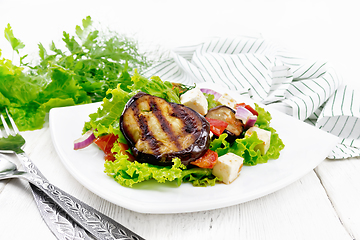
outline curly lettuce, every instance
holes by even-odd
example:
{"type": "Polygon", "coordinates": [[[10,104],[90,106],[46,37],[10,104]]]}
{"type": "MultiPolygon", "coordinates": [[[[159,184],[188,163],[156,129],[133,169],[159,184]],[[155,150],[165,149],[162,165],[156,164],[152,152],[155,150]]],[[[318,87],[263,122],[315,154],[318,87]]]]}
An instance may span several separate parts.
{"type": "MultiPolygon", "coordinates": [[[[104,102],[97,112],[90,115],[90,121],[85,124],[84,132],[90,129],[95,129],[95,136],[113,133],[120,138],[114,144],[112,151],[115,155],[115,161],[106,161],[104,172],[111,177],[122,186],[131,187],[135,184],[152,179],[160,183],[169,182],[176,182],[177,186],[185,182],[189,182],[196,186],[213,186],[217,182],[222,180],[212,175],[212,169],[206,169],[189,166],[185,167],[177,157],[173,159],[174,164],[171,166],[160,166],[147,163],[132,162],[128,161],[128,157],[120,153],[118,142],[127,143],[120,130],[119,121],[126,104],[130,98],[140,91],[162,98],[169,102],[180,103],[180,97],[179,88],[174,87],[170,82],[164,82],[158,77],[153,77],[149,80],[136,72],[131,78],[130,85],[124,86],[120,84],[114,89],[108,89],[107,94],[111,98],[104,98],[104,102]]],[[[233,143],[226,142],[227,134],[223,134],[211,142],[210,149],[218,153],[218,157],[230,152],[238,155],[244,158],[244,165],[255,165],[261,163],[265,163],[270,159],[275,159],[279,157],[280,152],[285,146],[274,129],[270,127],[271,114],[255,104],[255,109],[259,114],[256,126],[272,132],[270,147],[266,154],[262,156],[259,150],[255,150],[255,147],[262,142],[257,136],[256,132],[250,136],[238,139],[233,143]]],[[[208,102],[215,106],[217,103],[211,96],[207,96],[208,102]]]]}
{"type": "Polygon", "coordinates": [[[214,185],[218,179],[211,174],[211,169],[202,169],[198,168],[188,169],[182,164],[180,158],[173,158],[173,166],[160,166],[147,163],[140,163],[136,161],[132,162],[128,161],[128,157],[120,153],[115,155],[116,161],[106,161],[104,165],[105,169],[104,172],[121,185],[127,187],[131,187],[135,184],[153,179],[160,183],[164,183],[167,181],[172,182],[172,181],[176,182],[178,186],[185,182],[189,182],[196,186],[201,186],[214,185]]]}
{"type": "Polygon", "coordinates": [[[150,80],[142,76],[136,72],[135,73],[131,80],[133,84],[127,87],[132,91],[141,91],[149,94],[155,96],[160,97],[164,99],[169,102],[178,103],[179,105],[180,101],[180,96],[179,89],[173,87],[172,83],[171,83],[167,81],[162,81],[159,77],[155,76],[151,77],[151,79],[150,80]]]}
{"type": "MultiPolygon", "coordinates": [[[[119,121],[126,104],[130,98],[140,91],[159,97],[164,98],[166,101],[171,102],[180,103],[179,91],[173,88],[171,83],[166,81],[164,82],[157,77],[152,77],[150,80],[142,76],[135,70],[134,74],[131,78],[131,85],[127,85],[128,90],[125,90],[122,84],[117,85],[116,89],[108,89],[106,94],[110,97],[105,99],[104,97],[102,107],[97,110],[97,112],[90,115],[90,121],[86,122],[84,126],[83,133],[91,129],[95,129],[94,133],[96,137],[106,134],[113,134],[117,135],[122,139],[124,139],[120,130],[119,121]]],[[[124,140],[123,143],[127,143],[124,140]]]]}
{"type": "Polygon", "coordinates": [[[174,181],[179,185],[184,182],[189,182],[196,186],[213,186],[219,179],[212,175],[211,169],[191,168],[187,169],[178,158],[174,158],[174,164],[171,166],[159,166],[146,163],[132,162],[128,161],[128,157],[120,153],[118,142],[127,143],[120,130],[119,121],[126,104],[130,98],[140,91],[159,97],[161,97],[170,102],[180,103],[180,96],[179,89],[174,87],[170,82],[163,82],[159,77],[152,77],[150,80],[142,76],[135,71],[134,75],[131,79],[132,84],[126,87],[131,91],[126,91],[120,84],[117,88],[108,90],[107,94],[111,96],[111,99],[104,98],[104,102],[97,112],[90,114],[90,121],[86,122],[83,131],[85,132],[90,129],[95,129],[94,133],[96,137],[101,135],[113,133],[120,138],[115,142],[111,152],[115,153],[115,161],[106,161],[104,165],[106,174],[114,178],[114,180],[123,186],[132,187],[134,184],[153,179],[160,183],[168,181],[174,181]]]}
{"type": "Polygon", "coordinates": [[[255,110],[259,113],[257,120],[255,124],[258,127],[271,132],[270,146],[268,150],[265,155],[261,155],[260,150],[255,150],[255,147],[262,142],[254,131],[252,135],[240,139],[236,139],[234,143],[231,144],[225,140],[228,134],[225,133],[221,135],[216,139],[211,142],[210,149],[218,153],[218,157],[230,152],[240,156],[244,158],[244,165],[254,165],[262,163],[266,163],[270,159],[276,159],[280,156],[280,152],[285,146],[274,128],[270,127],[270,122],[272,118],[269,112],[255,104],[255,110]]]}
{"type": "Polygon", "coordinates": [[[120,117],[124,109],[126,104],[130,98],[135,94],[131,93],[125,91],[121,89],[120,84],[114,89],[110,89],[106,92],[112,95],[111,99],[104,98],[103,103],[101,108],[98,108],[97,112],[93,113],[89,115],[90,121],[86,122],[84,126],[83,133],[91,129],[94,129],[94,133],[96,137],[103,135],[112,133],[120,137],[122,136],[120,129],[119,123],[120,117]]]}
{"type": "Polygon", "coordinates": [[[68,32],[63,32],[63,42],[67,48],[63,50],[57,47],[53,41],[48,50],[39,42],[38,58],[34,59],[37,64],[33,66],[24,62],[27,56],[19,53],[26,46],[20,39],[16,38],[9,23],[3,33],[20,61],[19,66],[14,65],[13,61],[1,57],[0,49],[0,108],[7,108],[15,121],[20,131],[40,129],[45,122],[45,118],[50,109],[55,107],[70,106],[102,101],[107,95],[108,88],[115,88],[120,82],[122,90],[130,92],[127,86],[132,83],[130,74],[135,68],[141,70],[149,67],[153,62],[145,54],[139,52],[138,45],[136,41],[123,35],[110,31],[105,32],[97,30],[92,26],[93,21],[89,15],[82,22],[82,26],[75,26],[76,33],[73,37],[68,32]]]}
{"type": "Polygon", "coordinates": [[[215,107],[221,105],[218,101],[216,101],[214,96],[213,94],[203,93],[208,103],[208,109],[214,108],[215,107]]]}

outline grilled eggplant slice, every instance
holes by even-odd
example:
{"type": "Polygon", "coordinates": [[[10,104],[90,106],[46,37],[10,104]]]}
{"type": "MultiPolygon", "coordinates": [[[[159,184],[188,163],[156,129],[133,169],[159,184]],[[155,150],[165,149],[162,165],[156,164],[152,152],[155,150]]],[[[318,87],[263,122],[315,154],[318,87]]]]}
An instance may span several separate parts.
{"type": "Polygon", "coordinates": [[[236,138],[240,138],[242,131],[243,133],[243,126],[244,126],[241,120],[236,118],[235,115],[235,111],[231,108],[227,106],[223,105],[220,105],[209,110],[206,116],[208,118],[216,119],[224,121],[228,123],[228,127],[223,132],[228,134],[228,137],[225,139],[229,142],[234,142],[236,138]]]}
{"type": "Polygon", "coordinates": [[[210,126],[206,119],[195,111],[183,105],[174,103],[170,103],[161,98],[141,92],[131,98],[126,105],[123,113],[120,118],[120,129],[132,150],[135,157],[138,162],[145,162],[158,165],[172,165],[172,158],[179,157],[185,166],[205,154],[209,147],[210,143],[210,139],[209,134],[210,130],[210,126]]]}

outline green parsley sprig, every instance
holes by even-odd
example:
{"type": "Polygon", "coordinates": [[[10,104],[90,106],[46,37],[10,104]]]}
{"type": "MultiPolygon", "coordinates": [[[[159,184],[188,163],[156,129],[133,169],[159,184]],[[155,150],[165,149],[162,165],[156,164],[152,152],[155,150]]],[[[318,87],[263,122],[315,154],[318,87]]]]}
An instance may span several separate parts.
{"type": "Polygon", "coordinates": [[[64,31],[62,40],[65,44],[65,51],[56,46],[54,42],[51,43],[48,50],[39,42],[39,58],[33,66],[23,61],[28,55],[21,55],[19,50],[24,48],[25,44],[15,36],[9,23],[5,29],[4,34],[13,49],[13,53],[17,53],[20,58],[20,65],[16,67],[11,60],[0,58],[0,108],[7,107],[15,120],[20,130],[32,130],[42,128],[46,114],[51,108],[55,107],[75,105],[101,101],[106,97],[108,89],[115,88],[120,82],[122,90],[131,91],[125,87],[130,83],[133,70],[137,68],[139,72],[153,64],[145,54],[140,52],[136,41],[112,31],[102,32],[94,28],[92,18],[89,16],[82,20],[82,26],[75,26],[75,37],[64,31]]]}

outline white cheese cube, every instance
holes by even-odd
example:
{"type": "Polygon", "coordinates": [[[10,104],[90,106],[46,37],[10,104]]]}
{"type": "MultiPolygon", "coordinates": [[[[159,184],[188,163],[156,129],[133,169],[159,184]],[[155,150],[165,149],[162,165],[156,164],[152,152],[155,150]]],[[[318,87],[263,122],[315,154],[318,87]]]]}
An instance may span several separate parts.
{"type": "Polygon", "coordinates": [[[236,103],[237,103],[236,100],[234,100],[231,96],[226,93],[225,93],[218,99],[218,103],[219,102],[223,105],[225,105],[233,109],[235,109],[236,103]]]}
{"type": "Polygon", "coordinates": [[[222,180],[225,184],[229,184],[235,180],[239,175],[241,169],[243,165],[243,158],[235,154],[231,153],[228,153],[224,155],[220,157],[219,157],[214,167],[213,166],[212,174],[217,177],[222,179],[222,180]]]}
{"type": "Polygon", "coordinates": [[[193,89],[188,91],[182,95],[181,94],[180,100],[181,104],[182,104],[196,111],[200,114],[202,115],[206,115],[208,108],[208,103],[206,98],[202,92],[201,92],[200,88],[196,87],[193,89]]]}
{"type": "Polygon", "coordinates": [[[263,143],[258,144],[254,149],[255,151],[260,150],[261,154],[264,155],[265,155],[268,150],[270,146],[271,136],[271,132],[257,127],[251,127],[245,132],[245,136],[251,136],[251,135],[254,131],[256,132],[259,139],[263,141],[263,143]]]}

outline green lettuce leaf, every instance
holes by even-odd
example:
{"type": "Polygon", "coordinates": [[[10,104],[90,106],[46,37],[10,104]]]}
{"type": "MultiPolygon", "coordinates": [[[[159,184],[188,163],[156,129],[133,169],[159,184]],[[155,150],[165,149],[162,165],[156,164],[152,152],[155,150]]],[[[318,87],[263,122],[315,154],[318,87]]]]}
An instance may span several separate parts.
{"type": "Polygon", "coordinates": [[[244,165],[255,165],[261,163],[266,163],[270,159],[276,159],[280,156],[280,152],[285,146],[279,136],[276,132],[277,131],[270,126],[270,122],[272,118],[270,113],[266,111],[262,108],[255,104],[255,109],[259,114],[257,121],[255,125],[267,131],[271,131],[271,135],[270,146],[266,154],[262,156],[259,150],[255,151],[254,147],[263,142],[260,140],[255,132],[249,137],[245,137],[241,139],[236,139],[234,143],[231,144],[225,140],[228,134],[224,133],[217,138],[212,141],[210,145],[210,149],[218,153],[218,157],[230,152],[238,155],[244,158],[244,165]]]}
{"type": "MultiPolygon", "coordinates": [[[[65,50],[58,48],[53,41],[48,50],[40,43],[38,44],[39,52],[39,60],[37,65],[31,66],[22,62],[27,55],[20,56],[20,66],[16,66],[9,60],[0,58],[0,108],[8,107],[20,131],[39,129],[43,127],[45,117],[52,107],[69,106],[101,101],[106,97],[111,98],[111,93],[107,93],[107,89],[115,89],[119,83],[123,91],[130,92],[126,85],[132,85],[130,72],[137,68],[141,70],[150,66],[153,61],[148,60],[145,54],[139,52],[137,42],[134,40],[110,31],[104,33],[92,28],[92,20],[89,16],[82,20],[82,26],[76,26],[76,35],[72,36],[64,31],[62,39],[66,46],[65,50]]],[[[5,37],[9,42],[14,52],[18,54],[20,49],[24,48],[25,44],[15,37],[9,23],[4,32],[5,37]]]]}
{"type": "Polygon", "coordinates": [[[105,173],[109,176],[113,177],[115,181],[124,186],[131,187],[135,184],[152,179],[154,179],[160,183],[163,183],[167,181],[173,181],[176,179],[181,178],[182,174],[182,170],[185,166],[181,164],[180,159],[176,158],[174,159],[174,163],[171,167],[167,167],[152,165],[147,163],[131,162],[127,160],[127,156],[120,154],[116,154],[116,159],[114,162],[106,161],[104,165],[105,167],[105,173]]]}
{"type": "Polygon", "coordinates": [[[255,124],[258,127],[271,132],[271,137],[270,146],[267,152],[263,158],[268,160],[269,159],[276,159],[280,156],[280,152],[285,146],[283,142],[274,128],[270,127],[270,122],[272,118],[270,113],[262,108],[255,104],[255,109],[259,114],[258,118],[255,124]]]}
{"type": "Polygon", "coordinates": [[[167,99],[165,100],[180,103],[179,92],[172,88],[171,82],[164,82],[159,78],[155,77],[149,80],[141,75],[135,70],[134,74],[131,78],[131,85],[118,84],[115,89],[110,89],[107,91],[107,95],[112,97],[103,99],[103,103],[96,113],[90,114],[90,121],[85,124],[83,131],[83,133],[91,129],[95,129],[94,133],[96,137],[101,135],[113,133],[119,136],[122,142],[126,143],[126,142],[120,130],[119,123],[120,117],[124,109],[126,104],[130,98],[140,91],[159,97],[167,99]],[[125,86],[129,87],[126,89],[123,87],[125,86]]]}
{"type": "Polygon", "coordinates": [[[178,88],[174,88],[171,82],[163,81],[158,77],[156,76],[151,77],[150,81],[146,78],[142,76],[135,71],[135,73],[133,77],[132,78],[133,85],[128,88],[132,91],[141,91],[149,94],[155,96],[163,98],[167,101],[169,102],[180,103],[179,91],[178,88]]]}
{"type": "Polygon", "coordinates": [[[217,100],[216,102],[214,95],[212,94],[203,93],[207,100],[208,104],[208,109],[214,108],[215,107],[221,105],[217,100]]]}
{"type": "Polygon", "coordinates": [[[19,130],[23,131],[28,130],[35,130],[41,128],[45,122],[45,120],[46,112],[42,109],[40,109],[37,105],[33,106],[31,105],[33,104],[29,104],[26,106],[16,107],[8,106],[9,113],[10,113],[12,117],[16,122],[16,124],[19,130]]]}
{"type": "Polygon", "coordinates": [[[184,182],[189,182],[196,186],[206,186],[210,185],[213,186],[219,179],[213,176],[210,169],[203,169],[199,168],[187,169],[181,162],[180,158],[173,158],[174,165],[170,166],[159,166],[146,163],[132,162],[128,161],[128,157],[122,154],[115,154],[116,160],[112,162],[107,160],[104,165],[105,169],[104,172],[111,177],[117,182],[123,186],[128,187],[132,187],[134,184],[153,179],[160,183],[170,182],[175,181],[179,187],[184,182]]]}
{"type": "Polygon", "coordinates": [[[110,99],[104,98],[104,101],[100,108],[99,107],[96,113],[90,114],[90,121],[85,123],[83,131],[84,133],[90,129],[94,129],[94,133],[96,137],[106,134],[110,134],[112,133],[119,136],[123,140],[122,142],[126,143],[120,130],[119,121],[126,104],[131,97],[136,93],[134,92],[130,93],[125,91],[121,89],[120,84],[114,89],[109,89],[106,94],[111,94],[112,97],[110,99]]]}
{"type": "Polygon", "coordinates": [[[238,139],[237,138],[236,143],[241,144],[245,147],[241,156],[244,158],[244,165],[254,165],[267,162],[268,158],[265,158],[266,154],[263,157],[258,149],[256,152],[254,149],[258,144],[262,143],[262,140],[259,140],[255,131],[253,134],[249,136],[251,137],[246,137],[242,139],[238,139]]]}
{"type": "MultiPolygon", "coordinates": [[[[83,132],[94,129],[95,136],[112,133],[119,136],[118,142],[127,143],[119,128],[119,119],[124,109],[126,104],[131,97],[140,91],[159,97],[163,98],[170,102],[180,103],[179,90],[173,86],[170,82],[163,82],[160,78],[156,77],[151,78],[150,80],[142,76],[136,71],[134,75],[131,79],[132,84],[128,86],[126,90],[120,83],[116,89],[109,89],[107,94],[112,95],[110,99],[104,98],[104,102],[97,112],[90,115],[90,121],[85,124],[83,132]]],[[[178,158],[174,158],[174,164],[170,167],[159,166],[146,163],[128,162],[127,157],[121,154],[115,154],[116,161],[112,162],[107,161],[104,165],[106,174],[112,177],[120,184],[124,186],[131,187],[137,183],[153,179],[160,183],[168,181],[175,181],[179,185],[183,182],[189,182],[196,186],[203,186],[214,185],[219,179],[213,176],[211,169],[205,169],[197,168],[187,169],[178,158]]],[[[114,153],[120,152],[115,141],[112,151],[114,153]]]]}
{"type": "MultiPolygon", "coordinates": [[[[212,186],[217,182],[222,180],[212,175],[212,169],[205,169],[193,167],[188,169],[181,163],[180,159],[176,158],[173,165],[166,167],[149,164],[148,163],[128,162],[127,157],[121,154],[115,154],[116,160],[113,162],[105,161],[105,172],[123,186],[131,187],[137,183],[153,179],[160,183],[175,181],[179,185],[185,182],[189,182],[196,186],[212,186]]],[[[104,98],[104,102],[97,112],[90,115],[91,121],[85,124],[84,132],[92,128],[96,129],[95,134],[97,136],[104,134],[114,133],[119,136],[119,142],[127,143],[119,130],[119,119],[128,100],[139,91],[163,98],[171,102],[179,102],[179,93],[178,88],[174,88],[171,83],[161,81],[159,77],[154,77],[149,80],[136,72],[131,79],[132,84],[126,89],[122,88],[120,83],[116,89],[108,90],[108,94],[112,96],[110,99],[104,98]]],[[[254,165],[267,162],[270,159],[274,159],[279,157],[280,151],[285,147],[275,130],[270,127],[271,114],[256,104],[256,109],[259,114],[257,124],[259,127],[272,132],[270,147],[266,154],[263,157],[260,152],[253,149],[262,142],[257,136],[256,132],[249,137],[238,139],[231,144],[225,140],[228,135],[224,133],[210,143],[210,149],[218,153],[218,157],[230,152],[238,155],[244,158],[244,165],[254,165]]],[[[120,152],[116,142],[111,152],[115,153],[120,152]]],[[[210,96],[208,100],[212,104],[217,104],[210,96]]]]}
{"type": "Polygon", "coordinates": [[[9,137],[3,138],[5,137],[0,138],[0,149],[3,150],[7,150],[16,151],[21,150],[21,148],[25,143],[25,139],[19,134],[18,134],[14,136],[12,135],[7,136],[9,137]]]}
{"type": "Polygon", "coordinates": [[[222,180],[218,178],[213,175],[212,174],[212,169],[198,168],[193,168],[189,169],[186,169],[182,170],[182,177],[177,179],[179,185],[183,182],[188,182],[192,183],[193,186],[201,187],[214,186],[216,182],[218,182],[222,180]]]}
{"type": "Polygon", "coordinates": [[[224,155],[230,151],[230,143],[225,140],[225,138],[229,135],[225,133],[224,133],[219,136],[219,137],[212,140],[210,144],[210,148],[209,149],[218,153],[218,157],[224,155]]]}
{"type": "Polygon", "coordinates": [[[9,111],[16,123],[20,131],[38,129],[42,127],[45,121],[44,120],[46,113],[39,109],[40,105],[38,101],[39,94],[44,88],[46,82],[45,79],[37,76],[32,76],[24,73],[23,68],[13,65],[11,61],[6,59],[0,59],[0,78],[1,82],[0,89],[0,107],[2,108],[7,107],[9,111]]]}
{"type": "Polygon", "coordinates": [[[45,103],[41,105],[41,107],[44,111],[45,112],[49,112],[51,108],[60,107],[71,106],[75,105],[74,99],[70,98],[63,99],[61,98],[52,98],[46,102],[45,103]]]}
{"type": "Polygon", "coordinates": [[[12,103],[19,105],[24,105],[28,103],[37,99],[39,94],[43,89],[45,84],[45,80],[43,78],[30,76],[22,72],[25,70],[21,67],[18,67],[12,64],[11,60],[0,59],[0,78],[1,80],[0,91],[5,98],[6,98],[12,103]]]}

